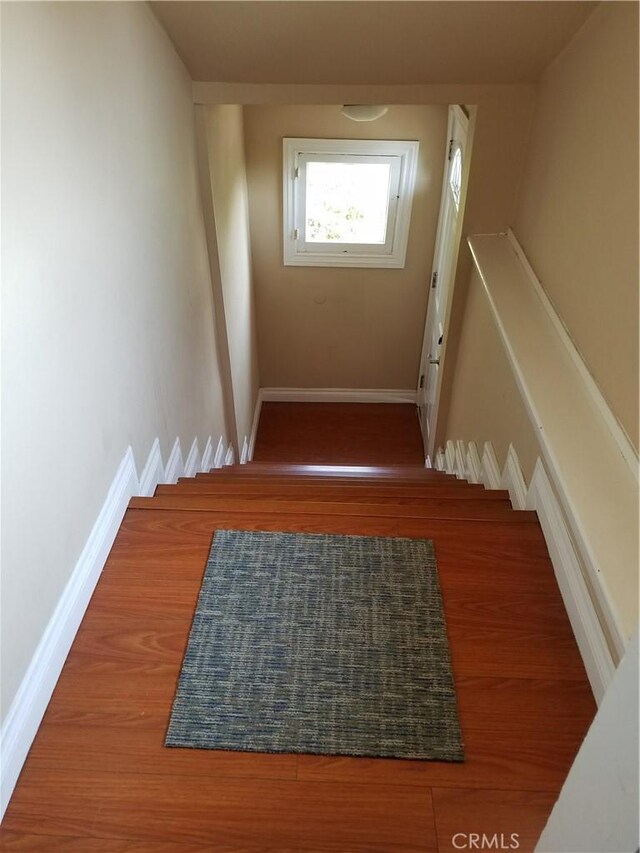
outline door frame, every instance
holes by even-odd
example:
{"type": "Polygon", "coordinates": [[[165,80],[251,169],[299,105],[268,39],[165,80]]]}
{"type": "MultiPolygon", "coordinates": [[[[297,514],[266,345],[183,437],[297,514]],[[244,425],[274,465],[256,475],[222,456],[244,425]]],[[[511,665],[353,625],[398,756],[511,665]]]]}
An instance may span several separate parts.
{"type": "Polygon", "coordinates": [[[440,400],[445,366],[452,307],[464,221],[477,108],[473,106],[450,104],[447,131],[447,145],[445,155],[437,231],[434,246],[432,271],[428,281],[429,295],[431,291],[431,283],[436,272],[437,249],[442,227],[449,173],[449,142],[452,137],[454,120],[464,119],[467,126],[462,174],[462,182],[451,261],[451,279],[448,289],[443,318],[443,340],[439,352],[439,367],[434,392],[433,413],[433,425],[427,441],[422,423],[420,405],[421,377],[427,378],[425,368],[429,353],[429,340],[430,324],[434,307],[434,299],[428,302],[418,374],[416,396],[424,448],[426,467],[433,467],[435,456],[435,443],[440,414],[440,400]]]}

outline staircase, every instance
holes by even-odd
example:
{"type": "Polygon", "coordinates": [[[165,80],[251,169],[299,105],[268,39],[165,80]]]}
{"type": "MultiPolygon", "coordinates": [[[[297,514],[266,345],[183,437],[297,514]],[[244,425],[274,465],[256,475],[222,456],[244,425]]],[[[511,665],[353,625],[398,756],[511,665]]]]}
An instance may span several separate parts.
{"type": "Polygon", "coordinates": [[[417,466],[358,466],[286,465],[256,462],[245,465],[231,466],[179,480],[177,485],[158,485],[154,497],[132,499],[130,509],[213,512],[243,526],[245,521],[252,527],[257,513],[261,518],[276,514],[279,525],[295,523],[294,530],[303,529],[300,524],[339,526],[360,524],[353,519],[384,519],[386,526],[411,520],[417,536],[422,521],[427,536],[429,521],[448,521],[462,524],[480,521],[534,523],[538,520],[534,512],[513,511],[507,491],[485,489],[482,485],[472,485],[451,475],[417,466]]]}
{"type": "Polygon", "coordinates": [[[56,850],[71,842],[77,850],[194,850],[233,850],[449,851],[453,832],[517,832],[520,850],[532,851],[596,709],[535,513],[513,510],[506,491],[491,490],[418,465],[384,467],[308,466],[256,463],[220,469],[156,488],[155,496],[132,500],[25,765],[0,830],[2,849],[56,850]],[[277,755],[164,748],[164,735],[212,537],[217,528],[424,537],[434,541],[465,749],[462,764],[317,755],[277,755]]]}

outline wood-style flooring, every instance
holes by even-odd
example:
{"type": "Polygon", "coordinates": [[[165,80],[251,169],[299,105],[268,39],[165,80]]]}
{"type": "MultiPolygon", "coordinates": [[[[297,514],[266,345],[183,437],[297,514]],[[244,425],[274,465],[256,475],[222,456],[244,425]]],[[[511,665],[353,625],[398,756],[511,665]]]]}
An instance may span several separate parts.
{"type": "Polygon", "coordinates": [[[408,449],[415,437],[415,423],[405,419],[405,406],[365,407],[357,416],[343,403],[345,423],[368,435],[347,460],[339,409],[318,404],[317,423],[333,423],[333,432],[313,432],[307,408],[274,403],[279,425],[276,430],[266,405],[258,441],[260,462],[157,488],[157,497],[132,501],[16,788],[0,832],[1,850],[89,853],[186,853],[193,850],[241,853],[311,851],[341,853],[441,853],[456,850],[463,833],[518,835],[519,851],[532,851],[596,709],[535,515],[512,511],[505,492],[488,492],[421,467],[400,459],[404,431],[408,449]],[[435,543],[466,755],[464,764],[306,755],[277,755],[164,748],[164,735],[212,536],[216,527],[430,537],[435,543]],[[387,466],[379,472],[296,471],[281,463],[387,466]],[[286,458],[285,448],[301,443],[293,459],[286,458]],[[313,451],[303,456],[302,432],[313,451]]]}
{"type": "Polygon", "coordinates": [[[371,465],[423,464],[424,460],[421,436],[414,405],[403,404],[289,403],[266,402],[262,405],[258,435],[254,451],[254,461],[296,464],[371,465]]]}

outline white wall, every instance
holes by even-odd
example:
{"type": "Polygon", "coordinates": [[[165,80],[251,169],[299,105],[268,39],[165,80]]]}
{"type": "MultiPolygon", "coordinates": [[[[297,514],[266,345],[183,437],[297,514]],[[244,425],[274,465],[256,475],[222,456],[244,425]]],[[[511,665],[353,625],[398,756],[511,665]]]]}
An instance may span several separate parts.
{"type": "Polygon", "coordinates": [[[639,710],[638,699],[638,635],[636,631],[574,762],[536,849],[540,853],[604,853],[630,853],[637,850],[640,843],[638,761],[639,742],[638,731],[639,710]]]}
{"type": "Polygon", "coordinates": [[[191,82],[168,39],[144,3],[10,3],[2,8],[2,266],[3,288],[2,347],[2,709],[4,717],[88,535],[127,445],[132,445],[139,470],[158,435],[165,461],[177,434],[186,449],[196,435],[202,449],[208,435],[223,433],[220,381],[216,370],[210,280],[196,170],[191,82]]]}
{"type": "Polygon", "coordinates": [[[199,108],[203,110],[208,158],[205,165],[211,185],[215,231],[208,239],[216,241],[218,261],[217,268],[212,270],[213,288],[219,287],[227,340],[237,436],[238,451],[241,453],[244,439],[250,436],[259,385],[258,364],[251,257],[248,201],[244,149],[243,116],[242,107],[237,105],[218,105],[199,108]]]}
{"type": "Polygon", "coordinates": [[[479,449],[488,441],[492,442],[501,471],[506,461],[509,445],[513,444],[518,456],[525,479],[529,483],[536,462],[541,453],[535,430],[528,415],[490,308],[489,302],[479,275],[474,265],[469,284],[464,314],[462,320],[447,422],[447,439],[475,441],[479,449]]]}

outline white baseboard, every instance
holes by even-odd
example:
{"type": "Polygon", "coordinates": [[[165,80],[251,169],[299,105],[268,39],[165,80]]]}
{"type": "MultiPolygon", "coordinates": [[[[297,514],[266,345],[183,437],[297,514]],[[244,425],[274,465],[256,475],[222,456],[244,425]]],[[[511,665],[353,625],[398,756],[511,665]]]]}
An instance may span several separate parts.
{"type": "Polygon", "coordinates": [[[613,634],[611,615],[604,611],[600,613],[595,604],[597,591],[592,592],[586,579],[590,576],[575,546],[569,527],[542,462],[539,458],[528,489],[514,445],[509,446],[506,461],[501,475],[492,442],[485,443],[481,462],[475,443],[447,441],[445,452],[439,451],[438,458],[448,473],[455,473],[458,477],[466,462],[466,477],[472,481],[481,482],[489,489],[507,488],[514,510],[536,510],[561,593],[596,701],[600,702],[613,676],[617,649],[621,639],[613,634]]]}
{"type": "Polygon", "coordinates": [[[226,450],[224,458],[224,466],[231,466],[235,464],[235,452],[232,444],[229,444],[226,450]]]}
{"type": "Polygon", "coordinates": [[[173,446],[166,468],[164,482],[168,484],[176,483],[178,479],[184,475],[185,470],[179,436],[177,437],[173,446]]]}
{"type": "Polygon", "coordinates": [[[269,402],[337,402],[360,403],[416,403],[416,393],[414,389],[350,389],[328,388],[261,388],[260,392],[262,401],[269,402]]]}
{"type": "Polygon", "coordinates": [[[202,457],[200,465],[200,473],[206,473],[210,471],[213,465],[213,450],[212,437],[209,435],[202,457]]]}
{"type": "Polygon", "coordinates": [[[446,457],[445,452],[442,448],[438,448],[435,459],[435,469],[442,472],[446,471],[446,457]]]}
{"type": "Polygon", "coordinates": [[[199,471],[201,460],[199,453],[198,441],[197,437],[195,437],[184,465],[184,476],[189,477],[193,477],[199,471]]]}
{"type": "MultiPolygon", "coordinates": [[[[179,439],[175,441],[166,469],[163,465],[159,439],[155,438],[141,474],[138,478],[132,447],[128,447],[110,486],[103,505],[64,590],[48,623],[0,730],[0,819],[4,814],[23,764],[39,726],[122,521],[131,497],[152,495],[160,482],[175,482],[184,470],[179,439]]],[[[209,471],[212,443],[209,437],[201,462],[198,456],[198,444],[195,438],[187,461],[187,468],[194,472],[205,466],[209,471]]],[[[221,438],[218,446],[225,447],[221,438]]]]}
{"type": "Polygon", "coordinates": [[[478,484],[481,483],[481,461],[478,452],[476,443],[472,441],[468,443],[466,457],[468,476],[469,481],[474,484],[478,484]]]}
{"type": "Polygon", "coordinates": [[[526,498],[526,508],[537,512],[563,599],[594,695],[599,704],[614,675],[615,664],[585,579],[580,560],[577,554],[562,511],[542,462],[537,461],[526,498]]]}
{"type": "Polygon", "coordinates": [[[152,447],[140,478],[140,486],[139,491],[141,496],[152,496],[158,483],[163,482],[165,475],[165,470],[162,457],[159,438],[155,438],[152,447]]]}
{"type": "Polygon", "coordinates": [[[583,359],[568,331],[535,273],[513,231],[510,227],[506,234],[508,240],[524,269],[527,277],[543,307],[546,314],[559,336],[565,350],[571,359],[599,415],[606,424],[609,431],[634,478],[638,480],[640,472],[638,454],[629,437],[615,416],[583,359]]]}
{"type": "Polygon", "coordinates": [[[258,430],[263,399],[263,389],[259,389],[258,391],[254,413],[251,433],[249,441],[248,454],[248,462],[253,459],[258,430]]]}
{"type": "Polygon", "coordinates": [[[68,582],[41,639],[2,726],[1,738],[2,746],[0,762],[1,778],[1,814],[3,815],[24,762],[48,704],[73,641],[120,525],[130,499],[140,491],[132,449],[128,447],[108,492],[106,499],[68,582]]]}
{"type": "Polygon", "coordinates": [[[501,475],[494,448],[491,442],[485,442],[482,459],[480,459],[476,443],[472,442],[466,443],[461,440],[454,441],[448,440],[444,456],[444,469],[450,474],[455,474],[458,479],[464,479],[471,483],[482,483],[487,489],[505,489],[509,491],[513,509],[525,509],[527,487],[523,477],[521,467],[514,447],[510,444],[505,465],[501,475]]]}
{"type": "Polygon", "coordinates": [[[250,461],[249,452],[249,444],[248,437],[245,435],[243,442],[240,459],[240,464],[243,465],[250,461]]]}
{"type": "Polygon", "coordinates": [[[467,479],[466,464],[466,450],[464,441],[459,440],[455,442],[455,472],[458,479],[467,479]]]}
{"type": "Polygon", "coordinates": [[[452,475],[456,473],[455,443],[452,441],[447,441],[445,447],[444,455],[445,457],[445,470],[447,474],[452,475]]]}
{"type": "Polygon", "coordinates": [[[512,444],[509,447],[506,460],[501,479],[500,488],[508,490],[512,505],[514,509],[521,510],[525,509],[527,494],[527,489],[517,454],[512,444]]]}
{"type": "Polygon", "coordinates": [[[221,436],[218,442],[213,461],[213,468],[219,469],[223,467],[225,463],[224,461],[225,459],[226,449],[223,437],[221,436]]]}
{"type": "Polygon", "coordinates": [[[481,482],[489,489],[499,489],[501,480],[500,471],[493,446],[490,442],[485,442],[483,449],[481,475],[481,482]]]}

